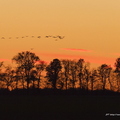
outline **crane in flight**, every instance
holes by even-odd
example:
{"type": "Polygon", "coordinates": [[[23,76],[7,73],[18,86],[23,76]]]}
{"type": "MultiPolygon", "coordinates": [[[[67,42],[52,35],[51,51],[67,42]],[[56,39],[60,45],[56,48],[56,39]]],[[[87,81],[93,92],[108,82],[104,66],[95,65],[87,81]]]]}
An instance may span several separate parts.
{"type": "Polygon", "coordinates": [[[3,36],[1,39],[5,39],[3,36]]]}
{"type": "Polygon", "coordinates": [[[38,36],[38,38],[41,38],[41,36],[38,36]]]}
{"type": "Polygon", "coordinates": [[[63,36],[59,36],[58,35],[59,39],[62,39],[66,36],[61,37],[63,36]]]}
{"type": "MultiPolygon", "coordinates": [[[[57,42],[58,39],[62,39],[66,36],[61,36],[59,35],[55,36],[51,35],[48,35],[44,37],[47,38],[51,38],[49,37],[56,39],[57,42]]],[[[28,36],[23,36],[21,37],[15,37],[15,39],[22,38],[30,37],[28,36]]],[[[36,36],[36,37],[40,39],[42,37],[40,36],[36,36]]],[[[5,39],[5,37],[1,37],[1,39],[5,39]]],[[[12,37],[8,37],[8,39],[12,39],[12,37]]],[[[29,36],[31,37],[34,38],[35,38],[35,36],[29,36]]]]}

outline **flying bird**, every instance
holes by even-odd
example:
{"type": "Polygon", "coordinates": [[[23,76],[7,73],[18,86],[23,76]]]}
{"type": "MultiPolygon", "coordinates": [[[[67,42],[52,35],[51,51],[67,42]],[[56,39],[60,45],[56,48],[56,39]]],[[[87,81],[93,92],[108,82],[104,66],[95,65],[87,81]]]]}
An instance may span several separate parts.
{"type": "Polygon", "coordinates": [[[66,36],[61,37],[63,36],[59,36],[58,35],[59,39],[62,39],[66,36]]]}
{"type": "Polygon", "coordinates": [[[41,36],[38,36],[38,38],[41,38],[41,36]]]}
{"type": "Polygon", "coordinates": [[[47,39],[49,36],[46,36],[47,39]]]}
{"type": "Polygon", "coordinates": [[[58,38],[55,36],[53,36],[53,38],[58,38]]]}

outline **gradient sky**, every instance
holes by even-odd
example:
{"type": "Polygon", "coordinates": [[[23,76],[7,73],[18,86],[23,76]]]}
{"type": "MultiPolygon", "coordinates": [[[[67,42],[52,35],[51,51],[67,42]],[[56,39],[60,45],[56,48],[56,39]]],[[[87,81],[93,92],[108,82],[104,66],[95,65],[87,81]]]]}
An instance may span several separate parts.
{"type": "Polygon", "coordinates": [[[0,44],[0,61],[4,60],[9,62],[10,59],[19,52],[29,50],[36,53],[41,59],[47,61],[51,60],[55,58],[64,58],[75,59],[84,58],[85,60],[90,62],[92,66],[96,67],[103,63],[107,63],[113,65],[115,61],[120,55],[120,0],[0,0],[0,44]],[[55,36],[60,35],[66,37],[63,39],[58,39],[57,41],[53,38],[45,38],[46,35],[51,35],[55,36]],[[39,40],[37,36],[42,36],[39,40]],[[30,37],[34,35],[34,38],[30,37]],[[16,37],[20,37],[17,40],[16,37]],[[32,51],[31,48],[35,48],[32,51]],[[3,37],[6,39],[1,39],[3,37]],[[11,39],[8,38],[11,37],[11,39]]]}

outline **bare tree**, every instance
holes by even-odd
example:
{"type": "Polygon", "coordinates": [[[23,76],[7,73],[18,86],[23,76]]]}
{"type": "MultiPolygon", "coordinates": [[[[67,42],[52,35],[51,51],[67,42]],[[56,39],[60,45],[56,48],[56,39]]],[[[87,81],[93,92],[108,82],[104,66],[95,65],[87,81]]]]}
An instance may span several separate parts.
{"type": "Polygon", "coordinates": [[[102,86],[102,90],[105,90],[106,88],[106,86],[107,78],[110,84],[111,87],[112,85],[110,79],[110,74],[112,69],[109,65],[105,64],[103,64],[98,68],[99,74],[99,76],[101,80],[102,86]]]}
{"type": "Polygon", "coordinates": [[[72,88],[75,88],[77,80],[77,62],[75,60],[71,60],[70,63],[70,68],[69,66],[70,73],[69,71],[70,79],[70,83],[72,86],[72,88]]]}
{"type": "Polygon", "coordinates": [[[91,75],[89,68],[88,70],[85,66],[84,70],[84,74],[85,82],[85,89],[88,90],[89,88],[89,84],[88,86],[90,79],[90,73],[91,75]]]}
{"type": "Polygon", "coordinates": [[[14,80],[14,76],[13,78],[14,74],[13,76],[13,71],[11,66],[6,66],[5,69],[5,73],[4,71],[1,75],[3,83],[4,85],[5,83],[6,88],[9,90],[15,89],[14,88],[13,84],[14,80]]]}
{"type": "Polygon", "coordinates": [[[118,92],[120,92],[120,58],[117,58],[115,64],[116,69],[115,70],[114,72],[117,74],[117,80],[118,92]]]}
{"type": "Polygon", "coordinates": [[[63,68],[63,72],[65,83],[65,88],[67,91],[68,87],[68,83],[70,70],[70,60],[64,60],[66,59],[60,61],[62,61],[63,68]]]}
{"type": "Polygon", "coordinates": [[[39,80],[38,79],[37,76],[38,72],[35,70],[31,70],[30,75],[30,80],[31,80],[33,84],[32,87],[35,88],[35,81],[39,80]]]}
{"type": "Polygon", "coordinates": [[[92,92],[94,89],[94,83],[98,80],[96,79],[98,76],[97,70],[93,69],[91,72],[90,78],[91,88],[92,92]]]}
{"type": "Polygon", "coordinates": [[[77,63],[78,68],[78,72],[79,82],[79,86],[82,90],[82,82],[84,74],[83,72],[84,68],[84,63],[85,63],[84,59],[79,59],[77,63]]]}
{"type": "Polygon", "coordinates": [[[18,67],[22,69],[25,74],[26,78],[25,80],[27,81],[27,90],[29,88],[30,78],[30,71],[34,68],[35,62],[36,61],[40,60],[38,56],[34,55],[36,54],[28,51],[26,51],[24,52],[19,53],[15,56],[14,56],[12,60],[16,62],[18,65],[18,67]]]}
{"type": "Polygon", "coordinates": [[[59,72],[60,72],[62,68],[61,63],[59,59],[53,59],[53,60],[46,68],[47,74],[46,72],[46,77],[47,77],[49,82],[51,82],[53,90],[54,89],[58,88],[57,87],[57,81],[59,78],[59,72]]]}
{"type": "Polygon", "coordinates": [[[35,65],[35,66],[37,73],[38,77],[37,81],[38,79],[38,88],[40,88],[40,83],[42,75],[42,73],[45,69],[47,65],[44,61],[40,61],[42,62],[38,62],[40,63],[35,65]]]}

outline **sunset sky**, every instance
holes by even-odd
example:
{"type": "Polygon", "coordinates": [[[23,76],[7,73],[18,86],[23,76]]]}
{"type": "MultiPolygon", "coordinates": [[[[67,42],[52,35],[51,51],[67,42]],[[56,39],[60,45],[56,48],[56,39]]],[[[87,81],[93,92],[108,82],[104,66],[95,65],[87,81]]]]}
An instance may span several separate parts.
{"type": "Polygon", "coordinates": [[[28,50],[35,53],[43,60],[50,61],[55,58],[76,59],[82,58],[91,63],[91,67],[95,67],[105,63],[112,66],[114,65],[115,61],[120,55],[120,0],[0,0],[0,61],[6,60],[6,63],[10,63],[10,61],[13,57],[15,55],[19,52],[28,50]],[[52,38],[46,38],[47,35],[58,36],[56,35],[65,36],[64,39],[52,38]],[[38,38],[39,35],[42,38],[38,38]]]}

